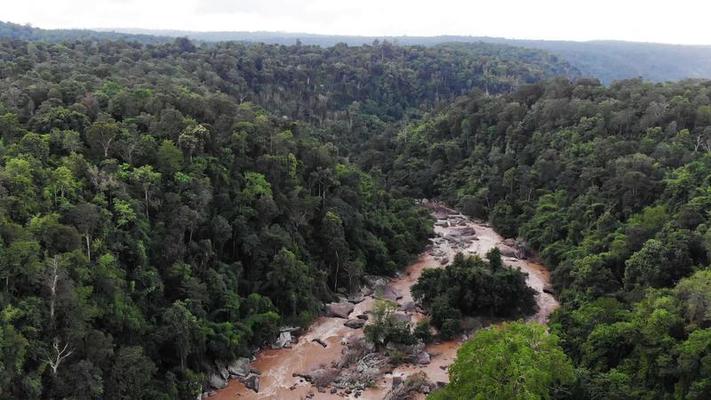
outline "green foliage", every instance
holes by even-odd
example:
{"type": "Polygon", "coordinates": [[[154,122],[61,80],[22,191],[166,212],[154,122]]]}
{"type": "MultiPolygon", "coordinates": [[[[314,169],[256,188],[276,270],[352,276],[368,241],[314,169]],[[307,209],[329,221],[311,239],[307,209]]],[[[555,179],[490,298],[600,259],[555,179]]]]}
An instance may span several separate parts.
{"type": "MultiPolygon", "coordinates": [[[[391,274],[420,252],[432,230],[430,217],[405,196],[442,198],[476,216],[489,219],[502,234],[524,238],[552,269],[562,306],[550,326],[577,367],[577,383],[558,398],[708,398],[706,330],[710,329],[707,268],[711,239],[709,82],[691,81],[653,85],[636,79],[603,86],[591,79],[539,81],[571,69],[544,53],[497,45],[396,46],[385,41],[357,47],[281,46],[243,43],[193,44],[189,40],[93,41],[52,42],[78,33],[51,34],[11,25],[13,38],[51,38],[49,42],[0,41],[0,332],[0,397],[33,399],[78,398],[195,398],[215,361],[225,362],[272,340],[281,322],[306,324],[337,291],[357,288],[364,274],[391,274]],[[465,93],[470,93],[439,113],[430,111],[465,93]]],[[[516,316],[531,312],[532,298],[519,271],[503,267],[500,255],[491,253],[487,261],[461,258],[444,270],[426,273],[415,289],[443,338],[457,334],[462,315],[516,316]]],[[[370,328],[374,342],[412,339],[409,329],[384,318],[380,328],[370,328]]]]}
{"type": "Polygon", "coordinates": [[[551,399],[559,388],[574,381],[574,372],[572,363],[559,346],[557,336],[547,333],[544,326],[532,323],[513,322],[478,331],[473,338],[466,342],[458,351],[456,360],[450,368],[450,384],[430,395],[427,399],[464,399],[520,400],[551,399]]]}
{"type": "Polygon", "coordinates": [[[395,191],[386,190],[387,179],[376,172],[368,174],[346,157],[351,150],[328,143],[325,132],[346,136],[346,120],[353,122],[353,139],[379,131],[410,109],[428,108],[441,99],[453,97],[473,84],[464,72],[432,83],[433,70],[425,64],[444,54],[460,64],[475,60],[459,51],[379,46],[333,49],[225,44],[209,49],[183,40],[161,45],[114,42],[35,43],[0,40],[0,137],[0,398],[45,399],[194,399],[205,386],[205,377],[220,363],[229,362],[273,341],[282,323],[307,325],[337,291],[357,289],[365,273],[393,273],[419,254],[432,230],[429,213],[395,191]],[[405,69],[390,63],[407,53],[416,59],[405,69]],[[372,75],[353,65],[368,66],[383,55],[372,75]],[[361,111],[351,105],[356,100],[369,101],[361,111]],[[332,67],[350,57],[342,72],[332,67]],[[410,74],[412,68],[428,72],[423,77],[410,74]],[[413,90],[421,82],[431,85],[425,91],[413,90]],[[401,78],[412,82],[400,87],[401,78]]]}
{"type": "Polygon", "coordinates": [[[458,326],[462,315],[471,316],[483,315],[491,317],[513,317],[531,314],[536,308],[533,290],[526,285],[526,275],[515,268],[504,268],[499,250],[495,249],[487,254],[488,263],[476,256],[466,257],[460,253],[455,256],[454,262],[442,269],[426,269],[412,288],[413,297],[422,303],[430,311],[432,324],[440,330],[440,335],[446,338],[451,338],[459,331],[458,326]]]}
{"type": "Polygon", "coordinates": [[[411,345],[415,343],[416,339],[411,330],[410,324],[397,318],[396,315],[398,308],[396,303],[386,300],[379,300],[376,304],[371,314],[373,319],[365,326],[364,331],[366,339],[378,348],[383,348],[390,343],[394,344],[411,345]]]}
{"type": "MultiPolygon", "coordinates": [[[[571,391],[558,393],[556,397],[573,399],[628,398],[659,399],[704,397],[707,389],[700,375],[689,376],[688,354],[681,358],[680,347],[700,330],[708,329],[705,280],[709,265],[711,157],[709,151],[708,98],[711,88],[707,81],[688,81],[655,85],[639,80],[620,81],[605,87],[594,80],[557,80],[531,85],[506,95],[488,96],[475,92],[440,113],[412,124],[396,137],[397,157],[388,173],[400,178],[399,189],[415,196],[438,196],[457,204],[472,215],[488,218],[499,232],[525,240],[553,271],[552,276],[563,307],[552,316],[552,329],[561,339],[561,345],[576,365],[578,378],[571,391]],[[408,174],[414,164],[428,170],[408,174]],[[451,146],[462,150],[458,154],[446,151],[451,146]]],[[[448,297],[431,297],[434,324],[456,319],[448,297]]],[[[436,291],[434,274],[420,290],[452,296],[445,288],[456,287],[456,278],[436,291]]],[[[693,342],[703,355],[703,344],[693,342]]]]}

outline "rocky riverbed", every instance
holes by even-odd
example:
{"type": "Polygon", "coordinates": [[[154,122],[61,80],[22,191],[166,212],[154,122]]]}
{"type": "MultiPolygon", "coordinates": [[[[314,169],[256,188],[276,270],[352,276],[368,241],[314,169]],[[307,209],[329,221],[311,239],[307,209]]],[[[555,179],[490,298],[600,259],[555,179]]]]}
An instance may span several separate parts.
{"type": "Polygon", "coordinates": [[[422,311],[413,301],[410,290],[425,268],[440,268],[450,262],[456,253],[485,255],[492,247],[499,247],[504,257],[505,264],[528,273],[527,284],[537,292],[538,311],[528,319],[544,323],[559,304],[551,294],[549,271],[542,265],[526,259],[526,250],[514,240],[503,238],[485,223],[474,221],[438,203],[426,202],[436,219],[435,236],[429,249],[414,263],[398,276],[390,279],[371,277],[362,292],[327,306],[327,314],[315,321],[307,331],[292,343],[281,343],[279,348],[261,350],[249,366],[240,365],[245,375],[229,381],[226,387],[211,394],[210,398],[218,400],[251,399],[396,399],[400,392],[412,389],[412,398],[424,398],[427,392],[448,381],[447,367],[455,360],[457,350],[466,337],[412,349],[412,360],[393,369],[384,357],[369,350],[363,339],[363,328],[377,298],[385,298],[396,302],[400,306],[399,317],[415,322],[424,317],[422,311]]]}

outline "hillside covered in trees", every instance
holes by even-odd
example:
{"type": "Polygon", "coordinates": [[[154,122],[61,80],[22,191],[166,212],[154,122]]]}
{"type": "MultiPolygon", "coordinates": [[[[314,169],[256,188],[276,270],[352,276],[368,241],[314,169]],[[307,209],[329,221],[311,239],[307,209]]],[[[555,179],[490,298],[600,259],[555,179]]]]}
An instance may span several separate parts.
{"type": "MultiPolygon", "coordinates": [[[[426,47],[377,42],[367,45],[322,47],[303,44],[194,43],[185,39],[94,34],[89,31],[54,33],[21,26],[3,26],[0,54],[0,399],[195,399],[211,369],[272,341],[281,324],[305,325],[321,312],[321,304],[358,286],[366,274],[393,274],[423,249],[433,226],[427,211],[417,208],[414,198],[439,198],[474,217],[489,220],[502,235],[523,238],[551,269],[562,308],[552,316],[549,337],[543,328],[508,324],[469,343],[452,369],[455,382],[434,398],[456,398],[467,392],[487,396],[498,388],[470,379],[488,371],[508,378],[518,372],[489,363],[472,365],[480,355],[507,352],[505,334],[518,348],[509,354],[528,373],[539,372],[556,390],[534,385],[526,393],[554,399],[706,399],[711,397],[711,341],[709,252],[711,248],[711,81],[697,80],[658,84],[636,79],[602,85],[598,80],[578,78],[581,71],[547,52],[493,44],[452,44],[426,47]],[[526,346],[543,341],[538,353],[525,352],[526,346]]],[[[488,287],[460,287],[463,281],[507,282],[525,291],[522,277],[481,261],[460,259],[448,268],[427,274],[414,294],[429,308],[441,310],[440,327],[459,314],[521,315],[530,310],[530,299],[493,298],[488,287]]]]}
{"type": "Polygon", "coordinates": [[[421,46],[434,47],[444,45],[462,44],[510,46],[537,51],[544,51],[571,65],[584,76],[600,79],[606,85],[618,80],[640,78],[657,82],[695,78],[711,79],[711,46],[614,41],[610,40],[584,41],[507,39],[507,38],[451,35],[420,37],[416,36],[352,36],[275,32],[231,32],[227,31],[205,32],[170,30],[132,29],[77,30],[67,29],[43,29],[0,21],[0,37],[27,40],[63,41],[70,40],[128,40],[155,44],[172,42],[174,38],[185,37],[195,41],[211,43],[229,41],[248,43],[263,43],[290,46],[298,43],[326,47],[344,44],[351,46],[360,46],[385,41],[403,46],[421,46]]]}
{"type": "Polygon", "coordinates": [[[432,229],[428,212],[392,189],[374,161],[371,175],[345,157],[365,145],[382,155],[391,150],[400,121],[418,120],[424,113],[476,88],[494,94],[574,70],[544,53],[492,45],[451,48],[400,47],[385,43],[356,47],[332,47],[223,44],[198,46],[185,39],[156,44],[100,40],[52,42],[15,40],[0,40],[0,346],[0,398],[43,399],[194,399],[215,363],[227,362],[273,340],[281,324],[306,325],[336,293],[356,288],[364,274],[392,274],[421,251],[432,229]]]}
{"type": "Polygon", "coordinates": [[[596,81],[559,79],[527,86],[501,97],[476,93],[459,101],[448,110],[412,126],[399,135],[392,179],[401,182],[406,192],[417,197],[442,197],[471,215],[490,220],[500,233],[523,237],[553,271],[554,281],[562,306],[549,325],[576,368],[576,379],[554,394],[557,399],[705,399],[711,397],[708,362],[711,345],[709,252],[711,248],[710,214],[711,200],[711,82],[705,81],[654,84],[638,80],[620,81],[606,88],[596,81]]]}

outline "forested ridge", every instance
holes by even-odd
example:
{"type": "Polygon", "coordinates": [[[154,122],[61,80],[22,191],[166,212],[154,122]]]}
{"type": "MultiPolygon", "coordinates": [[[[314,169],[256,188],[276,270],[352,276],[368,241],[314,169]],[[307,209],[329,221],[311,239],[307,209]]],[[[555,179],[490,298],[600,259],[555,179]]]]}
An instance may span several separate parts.
{"type": "MultiPolygon", "coordinates": [[[[655,84],[638,80],[620,81],[606,87],[594,80],[555,80],[523,87],[510,94],[491,97],[479,92],[457,102],[448,110],[412,126],[399,134],[393,179],[401,181],[412,196],[441,196],[470,215],[490,220],[500,233],[523,237],[553,271],[554,282],[562,306],[550,322],[551,332],[560,338],[560,345],[575,364],[575,378],[553,388],[542,398],[585,399],[708,399],[711,395],[709,360],[711,343],[709,251],[711,247],[709,224],[711,172],[711,82],[701,81],[655,84]]],[[[458,382],[438,399],[463,389],[465,382],[458,382]]],[[[466,374],[467,365],[457,365],[457,374],[466,374]]],[[[471,357],[463,347],[460,357],[471,357]]]]}
{"type": "Polygon", "coordinates": [[[331,48],[236,44],[198,45],[182,38],[173,43],[151,44],[95,40],[52,43],[16,40],[0,41],[0,397],[11,399],[67,398],[78,399],[194,399],[204,388],[206,373],[273,340],[281,324],[306,325],[335,294],[356,288],[364,274],[392,274],[422,250],[432,229],[429,214],[389,184],[379,160],[391,152],[395,133],[403,120],[417,120],[428,111],[476,88],[493,94],[573,70],[543,53],[491,45],[460,48],[397,47],[385,42],[361,47],[338,46],[331,48]],[[369,166],[359,145],[374,153],[369,166]],[[369,174],[347,159],[347,155],[369,170],[369,174]]]}
{"type": "Polygon", "coordinates": [[[297,43],[329,47],[344,43],[350,46],[359,46],[376,41],[387,41],[405,46],[439,46],[445,44],[505,45],[526,48],[533,52],[542,50],[574,67],[584,76],[594,76],[606,84],[623,79],[642,78],[656,82],[694,78],[711,78],[711,46],[685,45],[607,40],[579,41],[515,39],[499,37],[450,35],[430,36],[359,36],[333,35],[287,32],[202,31],[114,28],[99,30],[57,29],[46,29],[0,21],[0,36],[17,39],[55,41],[105,39],[138,41],[145,43],[167,43],[178,37],[186,37],[192,40],[210,42],[237,41],[247,43],[264,43],[282,45],[293,45],[297,43]]]}

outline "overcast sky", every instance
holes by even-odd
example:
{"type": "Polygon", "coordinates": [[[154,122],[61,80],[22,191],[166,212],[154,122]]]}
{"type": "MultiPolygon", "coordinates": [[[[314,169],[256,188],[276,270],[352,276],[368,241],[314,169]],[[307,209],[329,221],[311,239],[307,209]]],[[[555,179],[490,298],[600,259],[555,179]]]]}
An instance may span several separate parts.
{"type": "Polygon", "coordinates": [[[688,44],[711,44],[711,2],[706,0],[485,0],[260,0],[3,0],[0,19],[18,23],[27,23],[44,28],[108,28],[112,27],[214,31],[272,31],[359,35],[394,35],[427,36],[446,34],[516,38],[581,40],[610,39],[688,44]]]}

